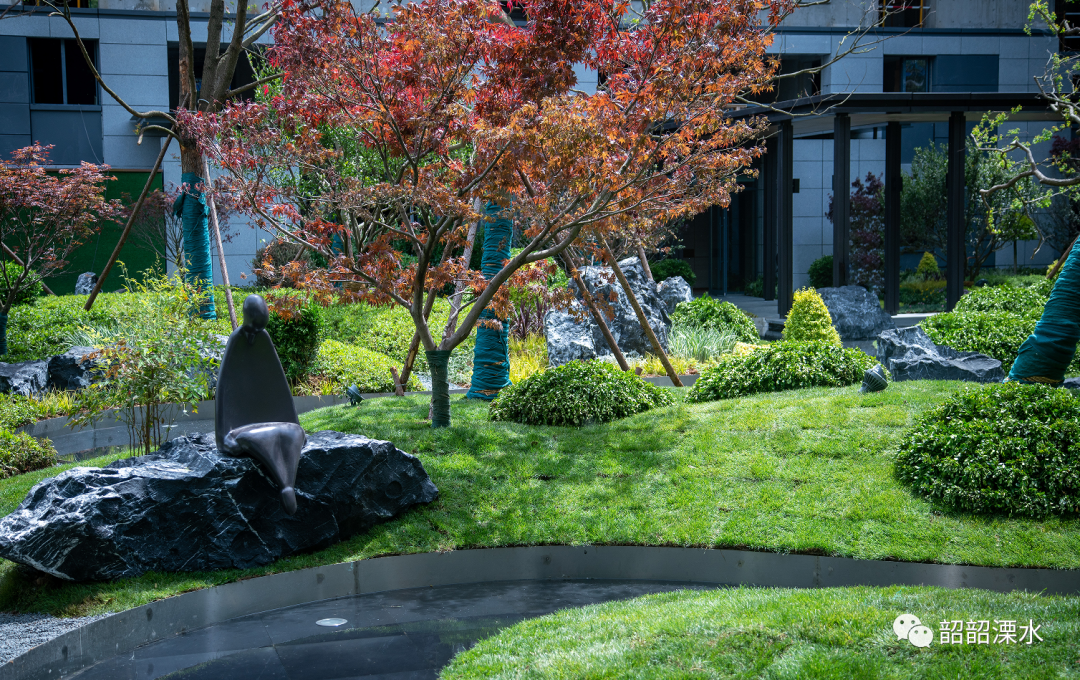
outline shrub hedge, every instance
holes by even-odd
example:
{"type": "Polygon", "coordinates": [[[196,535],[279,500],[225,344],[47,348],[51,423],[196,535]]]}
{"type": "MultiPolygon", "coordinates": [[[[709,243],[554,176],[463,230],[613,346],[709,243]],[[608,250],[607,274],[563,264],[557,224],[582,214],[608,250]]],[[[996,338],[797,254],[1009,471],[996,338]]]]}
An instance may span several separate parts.
{"type": "Polygon", "coordinates": [[[831,287],[833,282],[833,255],[825,255],[813,261],[808,270],[808,276],[811,288],[818,288],[831,287]]]}
{"type": "Polygon", "coordinates": [[[760,338],[757,329],[749,317],[739,308],[728,302],[722,302],[708,295],[703,295],[690,301],[679,303],[671,316],[673,327],[686,327],[709,328],[734,335],[739,342],[754,343],[760,338]]]}
{"type": "Polygon", "coordinates": [[[722,357],[716,366],[705,371],[688,391],[687,402],[701,402],[738,397],[757,393],[772,392],[809,387],[832,387],[859,384],[864,371],[879,363],[860,349],[840,347],[826,341],[804,342],[781,341],[772,343],[753,352],[722,357]]]}
{"type": "MultiPolygon", "coordinates": [[[[398,305],[375,306],[362,303],[335,304],[321,310],[321,340],[333,339],[350,344],[387,356],[399,366],[404,363],[415,328],[414,324],[407,310],[398,305]]],[[[429,322],[433,334],[440,338],[449,315],[449,301],[440,297],[434,304],[429,322]]],[[[422,349],[417,354],[415,370],[428,372],[426,357],[422,349]]],[[[472,346],[468,340],[455,350],[462,353],[472,346]]]]}
{"type": "MultiPolygon", "coordinates": [[[[389,368],[395,367],[400,371],[401,365],[394,362],[387,356],[359,347],[334,340],[324,340],[319,347],[314,372],[340,385],[338,392],[349,386],[357,385],[362,393],[391,392],[395,389],[389,368]]],[[[414,372],[410,377],[406,389],[415,391],[422,389],[414,372]]]]}
{"type": "MultiPolygon", "coordinates": [[[[1027,287],[1005,285],[976,288],[962,297],[952,312],[931,316],[920,324],[935,343],[948,346],[958,350],[979,352],[1001,361],[1004,369],[1007,373],[1016,358],[1021,345],[1034,330],[1049,296],[1051,282],[1047,282],[1027,287]]],[[[1069,368],[1070,373],[1080,371],[1080,357],[1075,357],[1069,368]]]]}
{"type": "Polygon", "coordinates": [[[0,429],[0,479],[5,478],[48,467],[56,464],[56,450],[48,439],[38,440],[23,432],[14,432],[4,429],[0,429]]]}
{"type": "Polygon", "coordinates": [[[895,465],[896,477],[917,493],[955,510],[1041,517],[1052,514],[1075,514],[1080,512],[1080,398],[1068,390],[1016,383],[1002,383],[965,389],[919,417],[901,442],[895,465]]]}
{"type": "Polygon", "coordinates": [[[266,330],[273,342],[283,369],[288,380],[293,383],[304,378],[312,372],[319,347],[319,309],[313,305],[306,305],[293,314],[286,316],[272,311],[266,330]]]}
{"type": "Polygon", "coordinates": [[[673,404],[674,400],[669,392],[643,380],[632,372],[625,372],[603,361],[573,362],[533,374],[520,382],[503,389],[491,404],[489,413],[492,420],[512,421],[528,425],[564,425],[573,426],[609,422],[654,408],[673,404]]]}
{"type": "Polygon", "coordinates": [[[650,263],[650,269],[655,281],[660,282],[674,276],[681,276],[692,287],[697,278],[690,265],[684,260],[674,258],[670,258],[650,263]]]}

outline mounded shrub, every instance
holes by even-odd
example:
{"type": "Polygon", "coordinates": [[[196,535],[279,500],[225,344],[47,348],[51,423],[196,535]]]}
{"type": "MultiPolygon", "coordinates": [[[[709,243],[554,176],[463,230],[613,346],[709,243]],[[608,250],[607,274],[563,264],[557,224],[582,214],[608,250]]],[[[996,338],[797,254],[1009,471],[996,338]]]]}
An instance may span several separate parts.
{"type": "MultiPolygon", "coordinates": [[[[44,289],[41,279],[31,272],[23,288],[17,295],[12,306],[34,303],[42,294],[44,289]]],[[[23,273],[23,267],[13,262],[5,262],[1,265],[6,271],[7,280],[14,282],[23,273]]],[[[0,300],[6,300],[9,289],[4,283],[4,278],[0,276],[0,300]]]]}
{"type": "Polygon", "coordinates": [[[795,290],[792,308],[787,317],[782,334],[783,339],[789,341],[811,342],[822,341],[838,346],[842,344],[839,334],[832,324],[831,315],[819,294],[813,288],[795,290]]]}
{"type": "Polygon", "coordinates": [[[319,311],[314,305],[306,304],[288,312],[272,310],[266,330],[273,342],[286,376],[292,384],[311,373],[315,362],[319,345],[319,311]]]}
{"type": "Polygon", "coordinates": [[[834,387],[860,384],[863,372],[879,363],[860,349],[841,347],[825,341],[805,342],[782,341],[773,343],[751,352],[724,356],[715,367],[706,370],[690,389],[687,396],[687,402],[701,402],[738,397],[753,394],[811,387],[834,387]]]}
{"type": "Polygon", "coordinates": [[[654,279],[658,283],[674,276],[681,276],[692,287],[697,278],[688,262],[680,259],[670,258],[650,263],[650,270],[654,279]]]}
{"type": "MultiPolygon", "coordinates": [[[[342,389],[354,385],[363,393],[393,392],[394,386],[390,368],[395,367],[400,371],[401,367],[386,356],[363,348],[333,340],[325,340],[319,347],[314,372],[339,384],[342,389]]],[[[416,391],[422,388],[414,372],[410,377],[406,389],[416,391]]]]}
{"type": "Polygon", "coordinates": [[[936,259],[934,255],[929,252],[924,252],[916,269],[916,274],[924,280],[929,280],[938,278],[942,275],[936,259]]]}
{"type": "Polygon", "coordinates": [[[808,274],[810,286],[816,289],[818,288],[831,287],[833,282],[833,255],[824,255],[813,262],[809,267],[808,274]]]}
{"type": "MultiPolygon", "coordinates": [[[[361,302],[344,304],[336,304],[320,309],[320,336],[322,340],[333,339],[360,347],[387,356],[400,367],[404,363],[415,328],[413,321],[407,309],[395,304],[376,306],[361,302]]],[[[432,332],[441,336],[449,315],[449,301],[445,298],[438,298],[435,303],[428,323],[432,332]]],[[[421,347],[416,357],[415,370],[427,372],[428,368],[425,354],[421,347]]],[[[471,339],[455,350],[455,354],[471,349],[471,339]]]]}
{"type": "Polygon", "coordinates": [[[745,312],[729,302],[722,302],[708,295],[703,295],[687,302],[682,302],[677,305],[671,317],[673,327],[711,328],[721,332],[733,334],[739,342],[754,343],[760,338],[755,326],[745,312]]]}
{"type": "Polygon", "coordinates": [[[24,432],[14,432],[4,429],[0,429],[0,479],[24,473],[49,467],[56,464],[56,450],[48,439],[38,440],[24,432]]]}
{"type": "Polygon", "coordinates": [[[1006,382],[962,390],[935,408],[920,415],[902,441],[895,465],[896,476],[916,493],[956,510],[1042,517],[1051,514],[1076,514],[1080,509],[1080,399],[1071,390],[1006,382]]]}
{"type": "Polygon", "coordinates": [[[579,425],[609,422],[654,408],[673,404],[675,399],[667,391],[643,380],[632,372],[625,372],[603,361],[573,362],[535,373],[522,381],[502,390],[490,406],[490,416],[492,420],[512,421],[528,425],[579,425]]]}
{"type": "Polygon", "coordinates": [[[1016,315],[1039,318],[1048,299],[1049,291],[1044,292],[1037,288],[1002,285],[1004,286],[983,286],[972,290],[960,298],[954,309],[954,313],[971,313],[1004,312],[1016,315]]]}

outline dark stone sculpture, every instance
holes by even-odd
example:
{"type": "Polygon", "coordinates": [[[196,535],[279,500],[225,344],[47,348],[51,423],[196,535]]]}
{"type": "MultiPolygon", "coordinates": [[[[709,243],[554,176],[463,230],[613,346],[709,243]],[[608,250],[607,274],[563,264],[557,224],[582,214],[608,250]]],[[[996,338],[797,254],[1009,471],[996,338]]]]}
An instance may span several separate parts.
{"type": "Polygon", "coordinates": [[[289,515],[296,513],[297,503],[294,488],[300,453],[305,441],[305,434],[299,424],[290,389],[273,344],[265,329],[269,319],[269,312],[263,297],[249,294],[243,305],[243,325],[232,334],[226,346],[219,370],[216,400],[215,428],[217,448],[223,453],[233,456],[249,456],[260,462],[280,491],[281,503],[289,515]]]}
{"type": "Polygon", "coordinates": [[[206,571],[260,566],[299,552],[322,549],[390,519],[416,505],[436,500],[439,492],[417,458],[396,448],[393,443],[325,430],[309,435],[300,454],[295,493],[302,498],[295,515],[289,516],[277,500],[274,486],[258,461],[221,454],[209,433],[173,439],[153,454],[116,461],[104,468],[74,467],[36,485],[14,512],[0,520],[0,556],[68,581],[103,580],[131,577],[150,571],[206,571]]]}

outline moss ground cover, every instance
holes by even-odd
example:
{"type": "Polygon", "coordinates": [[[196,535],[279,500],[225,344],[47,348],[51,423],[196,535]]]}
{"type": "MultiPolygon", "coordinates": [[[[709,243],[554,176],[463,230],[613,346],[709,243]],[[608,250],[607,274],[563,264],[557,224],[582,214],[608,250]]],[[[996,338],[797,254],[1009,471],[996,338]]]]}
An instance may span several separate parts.
{"type": "Polygon", "coordinates": [[[798,678],[1049,678],[1076,677],[1080,671],[1080,598],[1046,597],[1023,593],[1001,594],[983,591],[924,588],[845,588],[813,590],[739,588],[668,593],[572,609],[517,624],[458,655],[440,677],[449,680],[480,678],[798,678]],[[940,645],[937,638],[942,620],[989,621],[989,644],[940,645]],[[893,634],[892,622],[901,614],[914,614],[936,634],[930,647],[919,648],[893,634]],[[1033,645],[994,643],[996,620],[1014,620],[1019,638],[1020,626],[1039,625],[1033,645]]]}
{"type": "MultiPolygon", "coordinates": [[[[690,405],[681,402],[607,424],[575,428],[527,426],[488,420],[488,404],[453,398],[453,427],[432,431],[425,397],[372,399],[358,408],[339,406],[306,413],[300,419],[307,430],[333,429],[393,441],[399,448],[418,455],[442,494],[438,501],[321,552],[288,558],[260,569],[202,574],[153,574],[114,583],[72,585],[31,583],[9,563],[0,563],[0,610],[43,611],[72,615],[124,609],[180,592],[259,575],[381,555],[479,547],[548,544],[621,544],[734,547],[867,558],[1009,566],[1080,568],[1080,520],[1055,518],[1040,520],[952,513],[911,494],[894,477],[893,465],[899,442],[915,417],[964,386],[960,383],[920,382],[895,383],[882,393],[860,395],[856,387],[808,389],[690,405]]],[[[11,511],[30,487],[25,475],[0,481],[0,516],[11,511]]]]}

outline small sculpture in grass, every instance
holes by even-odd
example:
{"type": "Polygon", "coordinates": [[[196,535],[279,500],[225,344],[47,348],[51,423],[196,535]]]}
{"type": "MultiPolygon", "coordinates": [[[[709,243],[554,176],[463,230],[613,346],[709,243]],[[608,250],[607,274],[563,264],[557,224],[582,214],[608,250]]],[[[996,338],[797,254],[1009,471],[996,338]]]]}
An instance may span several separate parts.
{"type": "Polygon", "coordinates": [[[792,308],[787,317],[782,334],[783,340],[804,342],[815,341],[824,341],[837,346],[842,345],[839,334],[832,324],[832,318],[820,295],[813,288],[804,288],[795,292],[792,308]]]}

